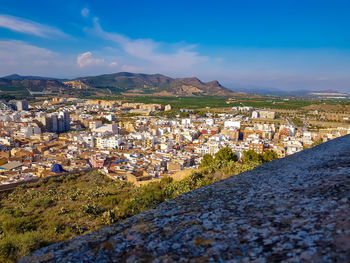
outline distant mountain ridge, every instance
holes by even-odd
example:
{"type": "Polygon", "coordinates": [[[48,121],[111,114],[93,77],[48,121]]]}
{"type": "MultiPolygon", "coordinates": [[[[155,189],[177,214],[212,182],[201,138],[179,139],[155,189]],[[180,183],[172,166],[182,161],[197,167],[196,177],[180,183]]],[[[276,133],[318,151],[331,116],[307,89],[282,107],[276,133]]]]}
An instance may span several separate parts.
{"type": "Polygon", "coordinates": [[[136,73],[120,72],[120,73],[100,75],[101,76],[87,77],[80,78],[66,82],[65,83],[74,87],[74,84],[81,84],[86,85],[85,88],[91,87],[101,89],[109,89],[112,93],[133,94],[152,94],[169,96],[176,95],[190,96],[203,95],[217,95],[222,96],[235,94],[232,91],[222,86],[218,81],[204,82],[195,77],[191,78],[173,78],[159,74],[144,74],[136,73]]]}
{"type": "Polygon", "coordinates": [[[122,72],[118,73],[84,77],[68,80],[63,80],[51,78],[35,76],[22,76],[15,74],[0,78],[0,91],[21,91],[28,90],[40,92],[67,93],[72,95],[76,93],[90,95],[111,95],[115,94],[132,95],[143,95],[147,96],[151,95],[168,96],[198,96],[202,95],[221,96],[230,96],[241,93],[232,91],[224,87],[217,81],[203,82],[196,77],[188,78],[173,78],[159,74],[148,74],[122,72]]]}
{"type": "MultiPolygon", "coordinates": [[[[350,95],[346,92],[342,92],[335,90],[324,90],[304,89],[286,90],[275,88],[266,87],[250,86],[240,86],[240,90],[250,94],[256,94],[264,96],[285,96],[306,97],[319,96],[323,94],[324,94],[325,97],[328,93],[332,93],[332,95],[341,95],[348,96],[350,95]]],[[[232,88],[232,90],[237,90],[237,88],[232,88]]]]}
{"type": "Polygon", "coordinates": [[[17,74],[11,74],[13,75],[8,75],[1,78],[6,79],[15,79],[19,80],[30,79],[38,79],[36,80],[40,79],[53,80],[61,80],[57,78],[48,77],[36,76],[24,76],[17,74]]]}
{"type": "Polygon", "coordinates": [[[5,92],[19,92],[24,93],[29,92],[64,92],[66,88],[66,87],[61,81],[53,79],[45,79],[43,78],[39,79],[17,78],[0,78],[0,91],[5,92]]]}

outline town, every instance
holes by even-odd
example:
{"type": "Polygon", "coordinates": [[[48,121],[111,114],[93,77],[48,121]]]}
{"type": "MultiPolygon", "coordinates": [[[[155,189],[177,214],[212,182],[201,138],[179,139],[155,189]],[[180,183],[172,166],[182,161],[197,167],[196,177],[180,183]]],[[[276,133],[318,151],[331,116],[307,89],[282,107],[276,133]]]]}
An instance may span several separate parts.
{"type": "MultiPolygon", "coordinates": [[[[350,114],[332,114],[315,110],[298,114],[290,110],[262,109],[245,106],[238,106],[212,109],[207,107],[197,110],[183,108],[175,112],[171,105],[136,103],[119,100],[103,100],[56,97],[32,101],[20,100],[4,101],[0,102],[0,186],[36,180],[38,178],[84,171],[97,170],[115,180],[120,180],[140,185],[169,176],[182,178],[197,169],[202,157],[207,154],[214,155],[222,148],[229,147],[240,159],[244,151],[252,150],[260,154],[268,150],[274,151],[281,158],[326,141],[350,133],[350,126],[346,123],[350,114]],[[312,120],[327,119],[336,118],[329,127],[311,125],[312,120]],[[169,118],[168,112],[175,113],[169,118]]],[[[230,106],[230,99],[226,104],[230,106]]]]}
{"type": "Polygon", "coordinates": [[[25,1],[3,0],[0,9],[0,263],[67,262],[277,262],[350,262],[350,1],[257,1],[102,1],[25,1]]]}

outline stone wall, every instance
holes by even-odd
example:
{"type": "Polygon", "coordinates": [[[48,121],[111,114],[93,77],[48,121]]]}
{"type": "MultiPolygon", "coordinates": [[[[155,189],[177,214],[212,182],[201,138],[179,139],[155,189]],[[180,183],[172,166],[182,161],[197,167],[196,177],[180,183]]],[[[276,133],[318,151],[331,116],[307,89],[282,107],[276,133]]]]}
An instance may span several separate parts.
{"type": "Polygon", "coordinates": [[[261,166],[253,170],[188,193],[148,211],[132,217],[122,222],[74,239],[44,248],[22,259],[21,262],[168,262],[180,261],[185,262],[226,262],[275,262],[279,261],[296,262],[350,262],[350,136],[345,136],[285,158],[261,166]]]}

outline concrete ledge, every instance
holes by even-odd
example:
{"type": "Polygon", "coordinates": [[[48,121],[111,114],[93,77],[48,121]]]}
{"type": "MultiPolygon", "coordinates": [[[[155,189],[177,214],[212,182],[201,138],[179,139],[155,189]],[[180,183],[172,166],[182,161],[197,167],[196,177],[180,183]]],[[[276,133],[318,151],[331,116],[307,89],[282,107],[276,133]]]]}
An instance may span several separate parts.
{"type": "Polygon", "coordinates": [[[23,258],[20,262],[172,262],[176,261],[195,262],[274,262],[278,261],[295,262],[350,262],[350,136],[344,136],[316,147],[261,166],[253,170],[188,193],[155,208],[130,218],[122,222],[74,239],[47,247],[23,258]]]}

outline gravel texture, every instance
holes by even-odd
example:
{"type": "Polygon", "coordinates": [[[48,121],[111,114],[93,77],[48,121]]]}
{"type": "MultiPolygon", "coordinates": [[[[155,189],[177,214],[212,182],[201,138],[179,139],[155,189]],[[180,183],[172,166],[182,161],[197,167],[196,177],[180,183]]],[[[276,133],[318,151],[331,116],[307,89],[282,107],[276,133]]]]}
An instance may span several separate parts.
{"type": "Polygon", "coordinates": [[[316,147],[261,166],[253,170],[216,183],[210,186],[193,191],[119,223],[71,240],[52,245],[23,258],[20,262],[176,262],[346,262],[350,262],[350,136],[344,136],[316,147]]]}

